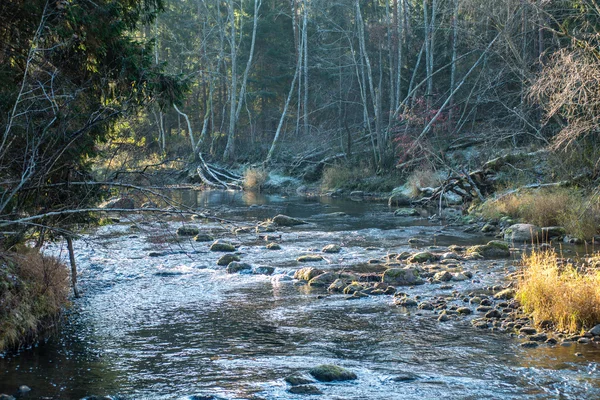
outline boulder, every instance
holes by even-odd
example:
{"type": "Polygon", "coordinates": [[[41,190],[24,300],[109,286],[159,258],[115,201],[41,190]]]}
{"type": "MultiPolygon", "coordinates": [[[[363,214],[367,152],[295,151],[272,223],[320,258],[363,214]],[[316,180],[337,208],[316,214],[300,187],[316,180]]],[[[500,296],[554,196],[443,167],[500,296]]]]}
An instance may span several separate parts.
{"type": "Polygon", "coordinates": [[[589,333],[594,336],[600,336],[600,324],[599,324],[590,329],[589,333]]]}
{"type": "Polygon", "coordinates": [[[210,247],[210,251],[221,252],[232,252],[236,250],[234,245],[230,243],[218,240],[217,239],[210,247]]]}
{"type": "Polygon", "coordinates": [[[322,252],[327,253],[338,253],[341,251],[341,247],[339,245],[333,244],[329,244],[324,247],[323,246],[322,252]]]}
{"type": "Polygon", "coordinates": [[[491,241],[484,245],[471,246],[467,248],[466,253],[469,256],[480,256],[486,258],[495,258],[510,257],[510,251],[508,243],[501,241],[491,241]]]}
{"type": "Polygon", "coordinates": [[[195,241],[198,242],[207,242],[214,241],[214,239],[211,235],[204,233],[198,233],[194,238],[195,241]]]}
{"type": "Polygon", "coordinates": [[[388,204],[390,207],[394,206],[398,207],[409,206],[411,205],[411,199],[410,197],[411,191],[407,184],[393,189],[390,196],[388,200],[388,204]]]}
{"type": "Polygon", "coordinates": [[[239,273],[247,273],[251,272],[252,268],[253,267],[249,264],[240,262],[232,261],[234,262],[229,263],[226,268],[226,272],[230,274],[239,273]]]}
{"type": "Polygon", "coordinates": [[[406,297],[400,297],[394,299],[394,304],[400,306],[408,308],[409,307],[415,307],[419,304],[416,300],[406,297]]]}
{"type": "Polygon", "coordinates": [[[281,214],[276,216],[272,219],[272,222],[278,226],[287,227],[299,225],[306,224],[304,221],[284,215],[281,214]]]}
{"type": "Polygon", "coordinates": [[[314,368],[309,371],[309,374],[313,376],[317,380],[323,382],[342,381],[353,380],[357,379],[356,374],[350,371],[338,366],[329,364],[324,364],[326,365],[321,365],[314,368]]]}
{"type": "Polygon", "coordinates": [[[501,300],[499,299],[506,300],[511,299],[515,297],[516,293],[515,289],[508,288],[503,290],[499,292],[494,295],[494,299],[501,300]]]}
{"type": "Polygon", "coordinates": [[[342,293],[347,284],[343,280],[338,278],[334,282],[330,284],[327,290],[332,293],[342,293]]]}
{"type": "Polygon", "coordinates": [[[275,223],[269,221],[265,221],[258,224],[255,229],[257,233],[264,233],[275,232],[276,230],[276,224],[273,224],[275,223]]]}
{"type": "Polygon", "coordinates": [[[336,279],[338,275],[338,274],[331,272],[326,272],[324,273],[319,275],[311,279],[308,283],[309,286],[314,287],[324,287],[328,286],[333,283],[336,279]]]}
{"type": "Polygon", "coordinates": [[[542,240],[541,229],[535,225],[529,224],[514,224],[505,229],[504,234],[504,240],[511,242],[520,243],[530,243],[540,241],[542,240]]]}
{"type": "Polygon", "coordinates": [[[297,261],[300,262],[318,262],[323,260],[323,257],[320,255],[312,254],[308,254],[310,255],[304,255],[297,258],[297,261]]]}
{"type": "Polygon", "coordinates": [[[436,280],[444,282],[450,281],[453,278],[452,273],[451,273],[447,271],[440,271],[435,274],[433,278],[436,280]]]}
{"type": "Polygon", "coordinates": [[[322,391],[314,385],[302,384],[303,385],[298,385],[290,387],[287,391],[292,394],[303,395],[321,395],[322,391]]]}
{"type": "Polygon", "coordinates": [[[394,215],[400,217],[406,217],[419,216],[420,214],[416,209],[412,208],[400,208],[394,211],[394,215]]]}
{"type": "Polygon", "coordinates": [[[352,294],[358,292],[359,292],[364,289],[363,285],[357,282],[354,282],[349,285],[348,285],[343,289],[343,293],[346,294],[352,294]]]}
{"type": "Polygon", "coordinates": [[[382,282],[397,286],[406,286],[419,285],[424,283],[423,279],[421,279],[418,272],[416,268],[406,267],[408,268],[392,268],[385,271],[382,278],[382,282]]]}
{"type": "Polygon", "coordinates": [[[225,254],[217,261],[217,265],[222,266],[226,266],[235,261],[240,261],[240,257],[236,255],[230,254],[225,254]]]}
{"type": "Polygon", "coordinates": [[[277,243],[273,242],[266,244],[266,249],[271,250],[280,250],[281,248],[281,246],[277,243]]]}
{"type": "Polygon", "coordinates": [[[262,266],[258,267],[255,267],[252,272],[253,274],[262,275],[271,275],[274,273],[275,269],[274,267],[266,266],[262,266]]]}
{"type": "Polygon", "coordinates": [[[324,271],[322,270],[310,267],[305,267],[298,270],[294,273],[294,279],[309,281],[313,278],[319,275],[324,273],[324,271]]]}
{"type": "Polygon", "coordinates": [[[305,377],[301,375],[291,375],[284,378],[285,382],[291,385],[292,386],[304,385],[309,384],[314,382],[313,380],[305,377]]]}
{"type": "Polygon", "coordinates": [[[414,254],[406,260],[410,263],[423,263],[435,260],[437,257],[433,254],[429,252],[421,252],[414,254]]]}

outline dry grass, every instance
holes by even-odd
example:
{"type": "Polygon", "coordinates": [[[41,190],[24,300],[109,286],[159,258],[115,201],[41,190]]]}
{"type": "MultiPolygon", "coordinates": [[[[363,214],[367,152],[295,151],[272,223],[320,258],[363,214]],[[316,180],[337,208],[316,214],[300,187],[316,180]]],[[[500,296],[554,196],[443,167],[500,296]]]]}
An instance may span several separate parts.
{"type": "Polygon", "coordinates": [[[517,297],[526,311],[531,313],[536,324],[549,320],[557,330],[575,333],[591,328],[600,322],[600,269],[577,267],[571,264],[560,264],[554,251],[534,252],[523,257],[524,270],[518,284],[517,297]]]}
{"type": "Polygon", "coordinates": [[[269,173],[265,169],[259,168],[249,168],[244,171],[243,184],[244,189],[248,190],[259,191],[262,187],[267,181],[269,177],[269,173]]]}
{"type": "Polygon", "coordinates": [[[51,326],[67,302],[67,297],[69,288],[67,268],[58,259],[44,256],[32,250],[24,254],[0,254],[0,351],[7,348],[14,347],[23,342],[35,339],[39,331],[51,326]]]}
{"type": "Polygon", "coordinates": [[[441,184],[442,180],[439,174],[431,169],[427,168],[420,168],[415,170],[411,173],[407,179],[407,184],[410,190],[411,196],[415,198],[421,196],[421,191],[420,189],[428,187],[437,187],[441,184]]]}
{"type": "Polygon", "coordinates": [[[367,163],[361,163],[358,165],[350,165],[341,163],[326,167],[323,171],[321,182],[321,190],[341,189],[348,190],[359,190],[369,192],[388,192],[398,185],[398,177],[394,174],[385,175],[379,176],[374,168],[367,163]]]}
{"type": "Polygon", "coordinates": [[[590,239],[596,234],[600,223],[600,209],[598,202],[584,196],[574,190],[566,188],[554,188],[552,189],[520,192],[503,197],[497,200],[489,200],[481,206],[480,210],[483,216],[488,219],[498,219],[504,216],[541,226],[563,226],[569,234],[584,239],[590,239]]]}

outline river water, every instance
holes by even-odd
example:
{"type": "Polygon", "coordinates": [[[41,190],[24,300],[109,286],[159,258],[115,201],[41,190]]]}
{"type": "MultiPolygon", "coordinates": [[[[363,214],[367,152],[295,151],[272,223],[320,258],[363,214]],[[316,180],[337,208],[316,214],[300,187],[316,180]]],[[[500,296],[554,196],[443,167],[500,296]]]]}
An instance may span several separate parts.
{"type": "MultiPolygon", "coordinates": [[[[315,265],[322,269],[369,268],[368,260],[383,258],[387,253],[411,250],[407,239],[418,236],[436,246],[485,242],[482,237],[423,218],[399,219],[385,205],[345,200],[295,198],[226,192],[186,192],[181,201],[244,227],[280,213],[304,219],[311,223],[279,232],[282,251],[265,250],[265,242],[254,233],[232,234],[230,224],[133,215],[75,241],[83,297],[74,301],[63,329],[34,347],[0,357],[0,393],[11,393],[22,384],[33,388],[27,398],[78,399],[91,395],[110,396],[114,399],[182,399],[209,398],[238,399],[294,399],[315,397],[290,394],[283,378],[294,373],[302,374],[318,364],[336,364],[357,373],[358,380],[341,383],[316,383],[324,399],[411,399],[454,398],[459,399],[600,398],[600,349],[592,344],[525,349],[518,345],[523,341],[503,333],[473,328],[468,317],[440,323],[432,312],[393,306],[392,296],[376,296],[350,301],[343,295],[326,296],[324,291],[310,289],[285,278],[301,266],[295,258],[333,243],[343,246],[342,253],[329,255],[315,265]],[[239,244],[242,261],[258,266],[276,267],[274,275],[228,274],[215,261],[222,255],[208,251],[209,244],[175,237],[174,231],[185,223],[239,244]]],[[[511,261],[467,266],[474,271],[474,280],[454,283],[451,288],[429,285],[401,289],[413,295],[456,297],[460,303],[460,294],[501,283],[511,261]]],[[[50,244],[45,251],[65,257],[64,244],[50,244]]]]}

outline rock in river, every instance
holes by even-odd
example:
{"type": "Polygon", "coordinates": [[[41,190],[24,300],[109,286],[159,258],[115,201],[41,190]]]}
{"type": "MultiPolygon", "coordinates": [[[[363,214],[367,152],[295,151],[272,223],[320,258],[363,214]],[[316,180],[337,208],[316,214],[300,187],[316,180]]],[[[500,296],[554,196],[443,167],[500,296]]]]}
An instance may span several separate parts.
{"type": "Polygon", "coordinates": [[[529,224],[515,224],[505,229],[504,234],[504,240],[521,244],[522,242],[531,243],[534,241],[542,241],[541,233],[541,229],[535,225],[529,224]]]}
{"type": "Polygon", "coordinates": [[[318,395],[322,394],[321,390],[316,387],[317,386],[311,385],[296,385],[298,386],[293,386],[288,389],[288,392],[293,394],[304,395],[318,395]]]}
{"type": "Polygon", "coordinates": [[[297,261],[300,262],[318,262],[323,260],[323,257],[320,255],[310,254],[308,255],[304,255],[297,258],[297,261]]]}
{"type": "Polygon", "coordinates": [[[194,238],[195,241],[198,242],[209,242],[214,240],[214,239],[211,235],[204,233],[198,233],[194,238]]]}
{"type": "Polygon", "coordinates": [[[434,260],[437,258],[435,255],[429,252],[420,252],[413,255],[406,260],[410,263],[423,263],[434,260]]]}
{"type": "Polygon", "coordinates": [[[509,247],[507,243],[502,241],[491,241],[484,245],[470,246],[466,251],[466,255],[479,255],[485,258],[493,258],[510,257],[510,252],[509,247]]]}
{"type": "Polygon", "coordinates": [[[230,274],[239,273],[248,273],[252,270],[252,266],[250,264],[238,262],[234,261],[234,262],[229,263],[226,268],[226,272],[230,274]]]}
{"type": "Polygon", "coordinates": [[[177,235],[180,236],[195,236],[199,234],[199,230],[197,227],[191,226],[182,226],[177,229],[177,235]]]}
{"type": "Polygon", "coordinates": [[[329,364],[324,364],[326,365],[321,365],[314,368],[309,371],[309,374],[313,376],[317,380],[323,382],[354,380],[357,379],[356,374],[350,371],[338,366],[329,364]]]}
{"type": "Polygon", "coordinates": [[[416,268],[408,267],[406,268],[391,268],[385,271],[382,278],[382,282],[397,286],[404,286],[419,285],[424,283],[423,279],[421,279],[418,272],[416,268]]]}
{"type": "Polygon", "coordinates": [[[217,240],[210,246],[210,250],[212,251],[219,252],[231,252],[235,251],[235,246],[234,246],[230,243],[222,241],[217,240]]]}
{"type": "Polygon", "coordinates": [[[338,253],[341,251],[341,247],[339,245],[333,244],[328,244],[330,245],[326,245],[322,250],[322,252],[327,253],[338,253]]]}
{"type": "Polygon", "coordinates": [[[276,216],[271,220],[278,226],[280,226],[287,227],[299,225],[306,224],[304,221],[284,215],[281,214],[276,216]]]}
{"type": "Polygon", "coordinates": [[[298,270],[294,273],[294,279],[309,281],[315,277],[319,275],[324,273],[324,271],[322,270],[310,267],[305,267],[298,270]]]}
{"type": "Polygon", "coordinates": [[[328,286],[334,282],[338,276],[340,274],[338,274],[331,272],[326,272],[324,273],[319,275],[311,279],[308,283],[309,286],[314,287],[324,287],[328,286]]]}
{"type": "Polygon", "coordinates": [[[236,255],[230,254],[225,254],[217,261],[217,265],[222,266],[226,266],[230,263],[236,261],[240,261],[240,257],[236,255]]]}

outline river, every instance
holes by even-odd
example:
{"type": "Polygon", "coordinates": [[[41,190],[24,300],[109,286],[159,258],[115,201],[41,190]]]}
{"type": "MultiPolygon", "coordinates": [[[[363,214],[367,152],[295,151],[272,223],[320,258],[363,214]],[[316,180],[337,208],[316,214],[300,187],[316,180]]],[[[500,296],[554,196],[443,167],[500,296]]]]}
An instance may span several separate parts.
{"type": "MultiPolygon", "coordinates": [[[[186,192],[182,201],[244,227],[281,213],[311,222],[274,233],[282,249],[278,251],[265,250],[265,241],[254,232],[231,234],[229,224],[144,215],[122,216],[119,223],[98,228],[75,242],[83,297],[72,302],[64,327],[41,343],[16,353],[0,356],[0,393],[11,393],[22,384],[32,387],[27,399],[79,399],[93,395],[122,399],[190,399],[210,398],[237,399],[294,399],[316,397],[291,394],[284,378],[293,373],[303,374],[318,364],[336,364],[357,373],[358,380],[335,383],[315,383],[325,399],[411,399],[454,398],[459,399],[600,398],[600,350],[596,345],[544,346],[529,350],[520,346],[522,340],[505,333],[473,328],[468,317],[439,323],[433,311],[409,309],[393,305],[392,296],[372,296],[348,302],[345,295],[331,295],[287,279],[300,265],[295,258],[333,243],[342,246],[342,253],[325,255],[325,260],[313,265],[326,270],[369,265],[368,261],[403,251],[413,251],[407,240],[418,236],[436,247],[485,242],[486,238],[424,218],[399,218],[384,204],[326,198],[321,199],[229,192],[186,192]],[[208,250],[209,244],[178,237],[173,233],[184,223],[237,243],[242,260],[255,266],[276,267],[273,276],[256,274],[228,274],[216,262],[221,255],[208,250]]],[[[414,296],[455,298],[460,303],[462,294],[504,283],[504,272],[511,269],[512,260],[497,260],[487,263],[464,263],[474,274],[474,279],[445,286],[427,284],[402,290],[414,296]]],[[[44,251],[65,257],[64,244],[52,243],[44,251]]]]}

